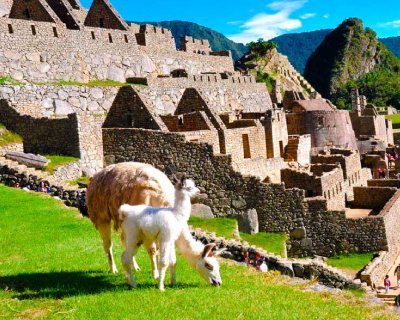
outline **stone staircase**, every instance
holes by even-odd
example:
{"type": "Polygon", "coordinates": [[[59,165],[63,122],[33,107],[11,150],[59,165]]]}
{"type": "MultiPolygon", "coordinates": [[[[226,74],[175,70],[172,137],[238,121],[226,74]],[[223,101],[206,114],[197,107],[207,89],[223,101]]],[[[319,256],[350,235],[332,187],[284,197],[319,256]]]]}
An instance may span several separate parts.
{"type": "MultiPolygon", "coordinates": [[[[395,298],[400,294],[400,290],[398,289],[392,289],[394,290],[390,290],[389,293],[377,293],[377,298],[378,298],[384,303],[391,306],[395,306],[395,298]]],[[[384,292],[383,288],[381,291],[384,292]]]]}
{"type": "Polygon", "coordinates": [[[23,174],[35,176],[40,180],[44,180],[48,181],[52,185],[62,187],[67,190],[78,190],[78,186],[72,186],[68,184],[64,181],[56,178],[47,172],[26,166],[27,165],[20,164],[16,161],[8,159],[0,155],[0,167],[7,166],[15,170],[20,174],[23,174]]]}

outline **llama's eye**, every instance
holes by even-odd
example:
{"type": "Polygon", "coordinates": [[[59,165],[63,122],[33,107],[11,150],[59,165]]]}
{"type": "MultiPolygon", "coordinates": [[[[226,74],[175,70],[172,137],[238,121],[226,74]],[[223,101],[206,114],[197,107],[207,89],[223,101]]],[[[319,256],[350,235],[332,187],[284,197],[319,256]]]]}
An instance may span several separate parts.
{"type": "Polygon", "coordinates": [[[213,271],[213,265],[210,264],[206,262],[205,265],[205,266],[208,270],[213,271]]]}

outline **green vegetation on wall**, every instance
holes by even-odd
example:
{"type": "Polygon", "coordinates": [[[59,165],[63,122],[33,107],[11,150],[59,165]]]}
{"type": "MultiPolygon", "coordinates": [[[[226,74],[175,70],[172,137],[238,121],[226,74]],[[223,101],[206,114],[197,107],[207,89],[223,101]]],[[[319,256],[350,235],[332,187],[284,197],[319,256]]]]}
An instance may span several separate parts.
{"type": "Polygon", "coordinates": [[[18,143],[22,143],[23,140],[21,136],[17,134],[6,129],[6,127],[2,124],[0,122],[0,147],[5,146],[11,144],[18,143]]]}

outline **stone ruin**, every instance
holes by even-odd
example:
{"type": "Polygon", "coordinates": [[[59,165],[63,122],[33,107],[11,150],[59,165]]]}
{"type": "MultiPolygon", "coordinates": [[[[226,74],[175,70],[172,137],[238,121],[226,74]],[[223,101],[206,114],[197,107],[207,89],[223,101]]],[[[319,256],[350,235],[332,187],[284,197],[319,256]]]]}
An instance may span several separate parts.
{"type": "MultiPolygon", "coordinates": [[[[399,185],[388,181],[378,186],[364,160],[371,154],[384,151],[394,142],[391,124],[354,91],[352,111],[337,110],[335,106],[314,94],[287,90],[283,98],[277,83],[271,95],[264,84],[257,83],[254,77],[235,72],[230,52],[212,52],[208,41],[184,37],[178,51],[170,30],[153,26],[126,23],[107,0],[95,0],[88,11],[72,0],[15,0],[2,6],[7,12],[0,20],[0,74],[9,76],[19,83],[0,86],[0,122],[23,137],[25,152],[69,155],[79,157],[85,174],[92,175],[108,164],[126,161],[148,162],[163,170],[172,166],[194,178],[208,196],[203,203],[213,215],[239,217],[251,214],[253,220],[258,219],[258,230],[266,232],[283,232],[289,235],[287,246],[289,256],[332,255],[349,252],[386,252],[385,261],[393,261],[400,253],[400,235],[397,231],[400,221],[397,214],[400,204],[399,185]],[[120,82],[121,86],[85,86],[85,82],[109,80],[120,82]]],[[[282,70],[282,74],[289,73],[292,78],[299,78],[291,68],[282,70]]],[[[391,262],[387,262],[376,274],[386,271],[391,262]]]]}

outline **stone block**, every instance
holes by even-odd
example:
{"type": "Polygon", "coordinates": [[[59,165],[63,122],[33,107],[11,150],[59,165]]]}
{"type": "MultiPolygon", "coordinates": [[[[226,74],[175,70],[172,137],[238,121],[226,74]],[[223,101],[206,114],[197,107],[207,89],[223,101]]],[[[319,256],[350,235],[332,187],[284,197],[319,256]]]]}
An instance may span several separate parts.
{"type": "Polygon", "coordinates": [[[258,215],[256,210],[255,209],[251,209],[240,215],[239,214],[238,220],[239,230],[246,233],[251,234],[255,234],[259,232],[259,228],[258,215]]]}
{"type": "Polygon", "coordinates": [[[301,264],[295,263],[294,262],[292,266],[293,268],[294,274],[296,277],[303,278],[304,276],[304,268],[301,264]]]}
{"type": "Polygon", "coordinates": [[[110,66],[108,70],[108,79],[111,80],[123,83],[127,82],[126,81],[125,75],[123,70],[119,68],[114,66],[110,66]]]}
{"type": "Polygon", "coordinates": [[[68,102],[56,99],[54,103],[55,103],[55,114],[58,115],[67,115],[73,113],[74,113],[74,111],[68,102]]]}
{"type": "Polygon", "coordinates": [[[213,212],[212,211],[210,207],[203,204],[193,204],[192,207],[191,216],[203,218],[214,218],[213,212]]]}
{"type": "Polygon", "coordinates": [[[296,239],[300,240],[306,237],[306,229],[303,227],[295,229],[294,230],[290,232],[290,237],[296,239]]]}

